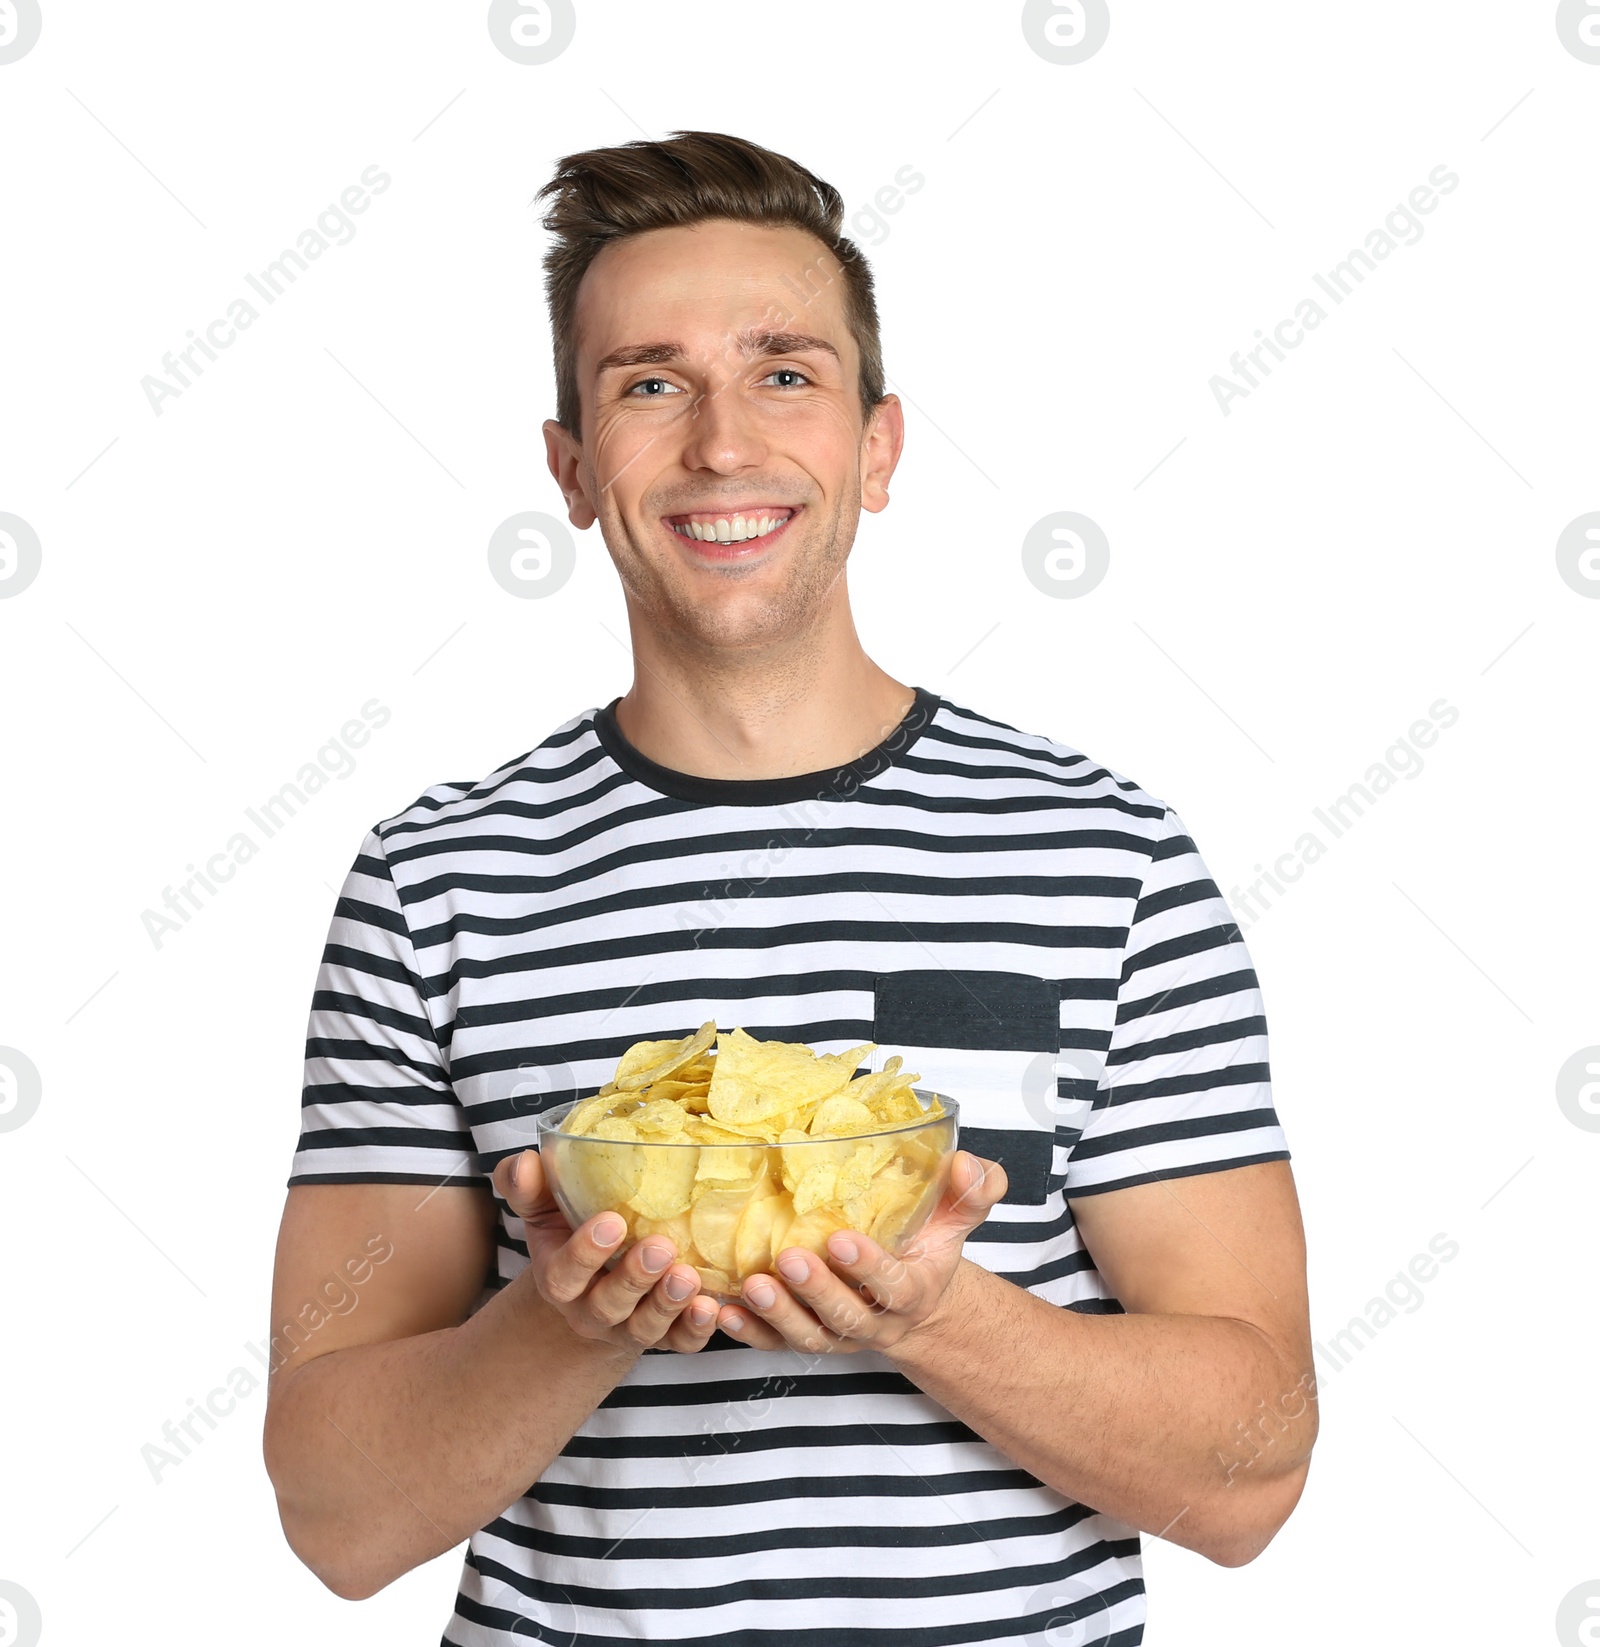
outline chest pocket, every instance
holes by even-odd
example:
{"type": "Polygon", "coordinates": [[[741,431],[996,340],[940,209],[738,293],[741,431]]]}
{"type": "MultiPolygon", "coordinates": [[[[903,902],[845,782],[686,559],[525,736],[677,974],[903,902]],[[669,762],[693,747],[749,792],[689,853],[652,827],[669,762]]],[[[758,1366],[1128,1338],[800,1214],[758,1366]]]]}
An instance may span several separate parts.
{"type": "Polygon", "coordinates": [[[1046,1197],[1056,1123],[1053,1107],[1060,1037],[1058,984],[1023,973],[942,970],[891,973],[876,978],[874,1039],[879,1045],[878,1064],[890,1054],[901,1054],[906,1069],[920,1073],[919,1087],[953,1097],[960,1106],[958,1146],[1003,1165],[1009,1185],[1002,1204],[1042,1204],[1046,1197]]]}

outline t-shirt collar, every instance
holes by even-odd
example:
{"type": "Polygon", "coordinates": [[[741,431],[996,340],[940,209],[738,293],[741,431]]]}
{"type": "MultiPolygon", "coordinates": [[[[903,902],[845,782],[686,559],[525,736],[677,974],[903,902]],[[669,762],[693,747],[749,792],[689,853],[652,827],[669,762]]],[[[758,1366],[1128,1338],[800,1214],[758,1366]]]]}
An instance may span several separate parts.
{"type": "Polygon", "coordinates": [[[641,753],[622,735],[614,713],[620,697],[594,712],[594,726],[599,742],[614,762],[636,781],[672,798],[704,805],[755,805],[850,799],[858,789],[899,762],[930,723],[940,703],[937,695],[919,686],[914,688],[915,699],[904,717],[881,743],[847,764],[815,772],[767,779],[719,779],[683,773],[661,765],[641,753]]]}

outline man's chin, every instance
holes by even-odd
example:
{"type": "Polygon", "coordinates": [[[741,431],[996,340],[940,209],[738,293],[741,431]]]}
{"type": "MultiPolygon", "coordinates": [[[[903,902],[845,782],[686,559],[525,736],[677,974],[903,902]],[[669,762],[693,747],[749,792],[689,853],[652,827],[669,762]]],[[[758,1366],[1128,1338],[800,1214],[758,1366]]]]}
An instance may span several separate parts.
{"type": "Polygon", "coordinates": [[[792,589],[781,594],[760,594],[750,589],[726,590],[708,596],[705,592],[679,588],[664,600],[658,590],[648,605],[637,603],[635,621],[642,624],[652,637],[668,645],[701,652],[733,654],[774,647],[797,640],[813,628],[819,614],[792,589]]]}
{"type": "Polygon", "coordinates": [[[667,632],[689,647],[703,654],[722,653],[733,654],[780,645],[804,632],[807,625],[790,614],[769,611],[708,613],[702,608],[677,613],[675,621],[667,632]]]}

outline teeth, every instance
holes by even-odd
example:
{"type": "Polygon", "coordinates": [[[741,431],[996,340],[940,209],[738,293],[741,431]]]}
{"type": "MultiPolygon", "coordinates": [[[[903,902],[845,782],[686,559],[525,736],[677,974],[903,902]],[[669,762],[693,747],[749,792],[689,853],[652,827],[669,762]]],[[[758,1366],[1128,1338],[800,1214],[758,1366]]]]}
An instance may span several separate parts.
{"type": "Polygon", "coordinates": [[[787,514],[764,514],[748,517],[741,515],[709,522],[693,522],[675,526],[674,531],[700,541],[731,543],[748,541],[765,535],[789,518],[787,514]]]}

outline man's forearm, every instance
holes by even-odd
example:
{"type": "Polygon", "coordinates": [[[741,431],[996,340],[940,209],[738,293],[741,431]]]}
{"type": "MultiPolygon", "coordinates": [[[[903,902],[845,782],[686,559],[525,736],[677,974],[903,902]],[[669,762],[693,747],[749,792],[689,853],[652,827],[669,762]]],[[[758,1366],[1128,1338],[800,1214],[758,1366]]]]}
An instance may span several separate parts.
{"type": "Polygon", "coordinates": [[[919,1388],[1043,1482],[1076,1501],[1232,1566],[1252,1558],[1279,1527],[1299,1497],[1317,1427],[1311,1370],[1292,1367],[1259,1330],[1242,1321],[1216,1317],[1148,1314],[1089,1315],[1054,1306],[963,1258],[937,1314],[885,1354],[919,1388]]]}
{"type": "Polygon", "coordinates": [[[268,1403],[265,1457],[289,1543],[302,1560],[337,1594],[360,1599],[468,1537],[523,1494],[637,1359],[637,1352],[581,1338],[541,1299],[527,1271],[458,1327],[328,1353],[295,1370],[268,1403]]]}

